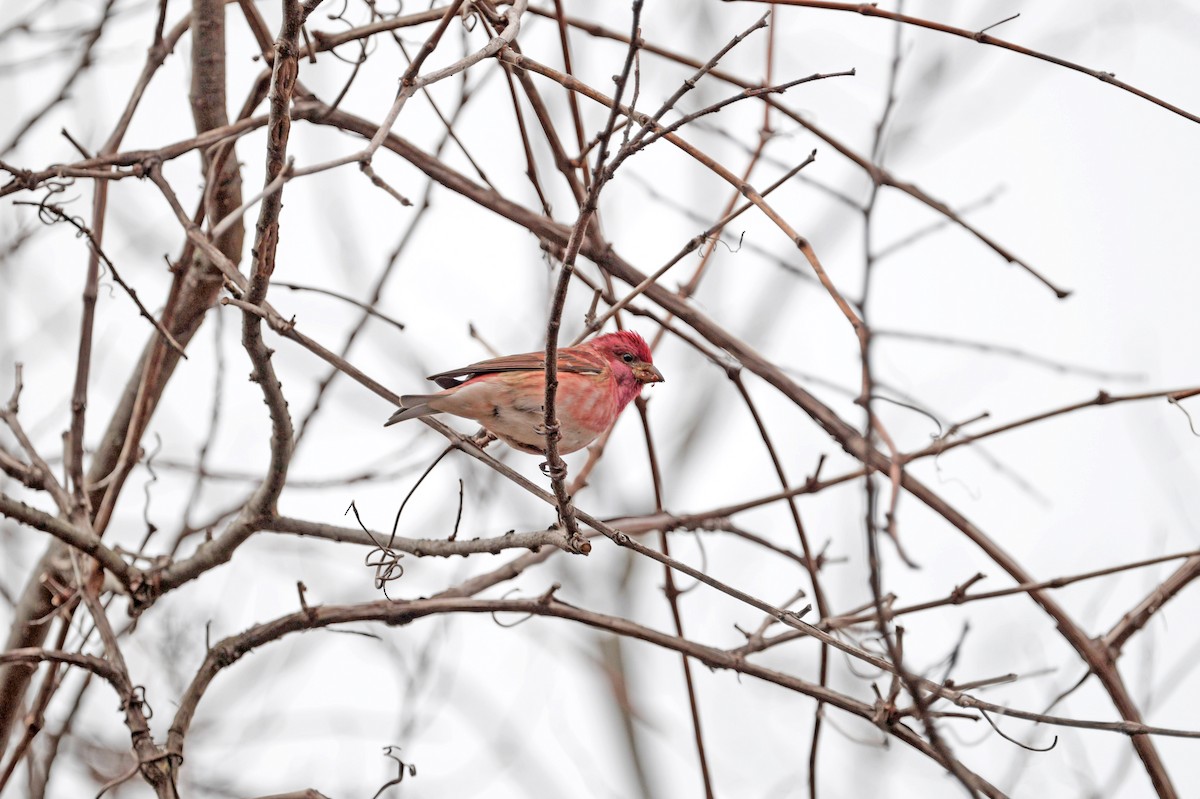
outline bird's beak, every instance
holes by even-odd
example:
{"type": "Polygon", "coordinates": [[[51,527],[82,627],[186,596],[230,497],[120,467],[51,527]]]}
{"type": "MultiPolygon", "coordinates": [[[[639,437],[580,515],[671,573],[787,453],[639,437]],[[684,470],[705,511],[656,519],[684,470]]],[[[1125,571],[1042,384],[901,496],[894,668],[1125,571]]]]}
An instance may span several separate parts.
{"type": "Polygon", "coordinates": [[[665,378],[662,374],[654,365],[642,362],[634,366],[633,370],[635,378],[642,383],[650,383],[665,382],[665,378]]]}

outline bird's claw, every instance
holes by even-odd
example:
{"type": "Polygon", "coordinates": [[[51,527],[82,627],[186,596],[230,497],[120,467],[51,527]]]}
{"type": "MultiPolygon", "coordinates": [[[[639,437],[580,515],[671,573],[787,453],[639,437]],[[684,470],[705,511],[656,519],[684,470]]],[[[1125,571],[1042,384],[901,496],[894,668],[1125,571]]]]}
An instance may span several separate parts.
{"type": "Polygon", "coordinates": [[[484,428],[481,428],[477,433],[470,438],[470,442],[478,448],[483,449],[487,447],[492,442],[498,440],[496,436],[484,428]]]}

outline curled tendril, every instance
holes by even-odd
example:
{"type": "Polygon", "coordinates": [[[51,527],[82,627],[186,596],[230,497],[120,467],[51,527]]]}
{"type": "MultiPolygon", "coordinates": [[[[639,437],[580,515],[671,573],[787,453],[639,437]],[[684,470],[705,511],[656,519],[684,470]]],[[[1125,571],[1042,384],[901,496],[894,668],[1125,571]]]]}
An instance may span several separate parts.
{"type": "MultiPolygon", "coordinates": [[[[335,47],[327,51],[335,58],[349,65],[359,67],[374,51],[374,36],[368,36],[358,41],[359,51],[357,57],[352,59],[340,54],[335,47]]],[[[355,23],[346,16],[349,6],[348,0],[344,0],[341,9],[338,13],[326,15],[330,21],[344,23],[348,31],[356,27],[355,23]]],[[[367,4],[371,10],[371,19],[386,19],[390,16],[396,16],[399,12],[395,15],[389,15],[378,11],[372,1],[367,4]]]]}
{"type": "Polygon", "coordinates": [[[404,568],[400,561],[405,555],[391,548],[390,543],[386,544],[381,543],[362,521],[355,502],[351,501],[346,513],[352,513],[363,532],[375,543],[375,547],[368,552],[364,559],[364,564],[376,571],[373,582],[376,589],[383,591],[386,598],[391,599],[387,592],[387,584],[392,581],[400,579],[404,574],[404,568]]]}
{"type": "MultiPolygon", "coordinates": [[[[405,553],[397,551],[393,547],[402,514],[407,504],[421,484],[454,447],[447,447],[434,460],[418,479],[399,506],[390,535],[386,542],[381,542],[376,536],[362,521],[356,503],[352,500],[345,513],[353,513],[359,526],[375,545],[364,558],[365,565],[375,570],[374,585],[390,600],[386,590],[387,584],[404,576],[404,569],[401,559],[405,557],[405,553]]],[[[463,503],[463,484],[460,479],[458,511],[453,531],[449,540],[455,540],[462,517],[463,503]]]]}
{"type": "Polygon", "coordinates": [[[978,708],[979,712],[982,716],[991,726],[996,733],[1006,740],[1028,751],[1041,753],[1050,751],[1055,748],[1058,742],[1058,737],[1056,734],[1051,743],[1044,747],[1038,747],[1023,743],[1004,733],[985,710],[978,708]]]}
{"type": "Polygon", "coordinates": [[[147,721],[153,718],[153,711],[145,697],[145,687],[141,685],[134,685],[131,690],[130,696],[121,702],[120,710],[124,711],[133,706],[138,707],[147,721]]]}
{"type": "Polygon", "coordinates": [[[1187,420],[1190,429],[1193,435],[1200,437],[1200,431],[1198,431],[1188,410],[1184,408],[1177,397],[1168,397],[1168,403],[1173,405],[1178,408],[1183,413],[1187,420]]]}
{"type": "Polygon", "coordinates": [[[375,568],[374,584],[377,589],[382,590],[387,598],[391,599],[386,590],[387,583],[400,579],[404,574],[404,568],[401,561],[405,554],[391,549],[377,547],[369,552],[365,559],[365,565],[375,568]]]}
{"type": "MultiPolygon", "coordinates": [[[[506,623],[501,621],[496,615],[496,611],[492,611],[490,614],[493,621],[497,626],[507,629],[515,627],[529,620],[535,614],[529,613],[514,621],[506,623]]],[[[501,599],[507,599],[520,589],[513,588],[502,595],[501,599]]]]}
{"type": "Polygon", "coordinates": [[[383,752],[384,756],[395,761],[397,765],[397,776],[380,787],[372,799],[377,799],[383,794],[386,789],[402,782],[406,775],[410,777],[415,777],[417,772],[416,765],[402,761],[394,752],[399,752],[401,748],[398,746],[391,745],[384,747],[383,752]]]}

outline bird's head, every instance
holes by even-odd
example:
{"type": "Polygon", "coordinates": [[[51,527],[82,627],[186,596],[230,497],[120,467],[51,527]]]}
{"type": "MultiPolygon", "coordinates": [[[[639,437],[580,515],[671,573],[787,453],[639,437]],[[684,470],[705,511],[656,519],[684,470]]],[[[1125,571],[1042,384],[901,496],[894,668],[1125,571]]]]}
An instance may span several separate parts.
{"type": "Polygon", "coordinates": [[[639,384],[662,382],[666,379],[652,363],[652,355],[648,344],[638,333],[630,331],[618,331],[597,337],[590,343],[595,349],[605,354],[617,373],[629,372],[639,384]]]}

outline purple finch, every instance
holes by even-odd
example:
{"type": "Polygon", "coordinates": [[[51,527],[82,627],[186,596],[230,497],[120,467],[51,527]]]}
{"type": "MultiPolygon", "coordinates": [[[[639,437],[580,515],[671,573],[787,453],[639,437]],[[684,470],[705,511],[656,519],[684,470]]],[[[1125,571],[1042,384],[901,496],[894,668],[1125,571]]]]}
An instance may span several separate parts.
{"type": "MultiPolygon", "coordinates": [[[[521,451],[536,454],[545,454],[544,402],[545,394],[545,352],[536,352],[495,358],[428,377],[446,390],[434,394],[401,396],[401,408],[388,419],[384,426],[437,413],[447,413],[476,421],[503,442],[521,451]]],[[[664,377],[653,364],[649,348],[642,336],[628,330],[602,335],[583,345],[558,349],[556,411],[561,433],[558,450],[562,455],[582,449],[610,427],[630,401],[640,393],[644,384],[664,381],[664,377]]]]}

